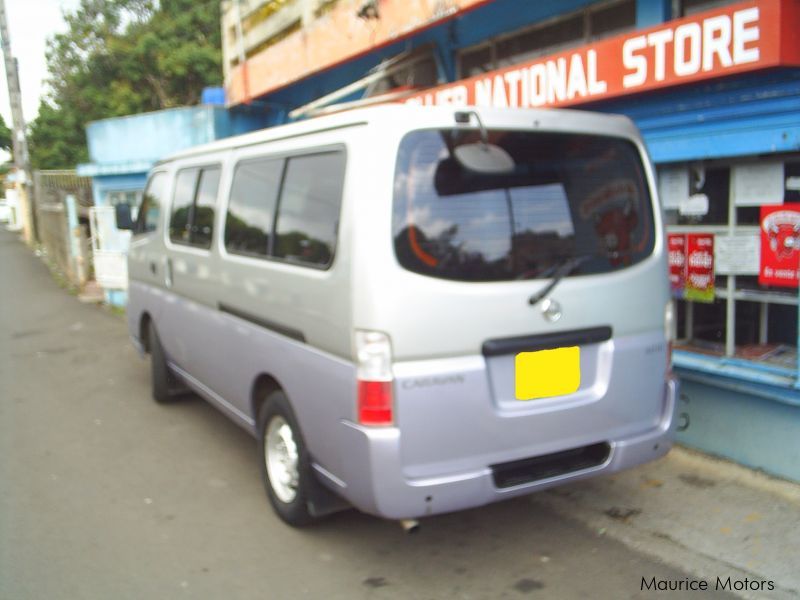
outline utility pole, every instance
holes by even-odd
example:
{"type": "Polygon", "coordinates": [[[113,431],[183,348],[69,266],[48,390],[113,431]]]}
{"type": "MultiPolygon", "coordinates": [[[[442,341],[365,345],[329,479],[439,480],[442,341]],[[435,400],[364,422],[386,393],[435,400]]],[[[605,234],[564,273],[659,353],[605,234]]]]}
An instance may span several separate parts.
{"type": "MultiPolygon", "coordinates": [[[[9,98],[12,115],[12,139],[13,157],[17,172],[17,176],[22,178],[21,182],[24,193],[30,192],[31,175],[24,117],[22,109],[21,94],[17,61],[12,54],[6,11],[5,0],[0,0],[0,39],[2,46],[9,98]]],[[[34,213],[31,200],[29,197],[27,203],[30,208],[30,221],[35,236],[34,213]]]]}

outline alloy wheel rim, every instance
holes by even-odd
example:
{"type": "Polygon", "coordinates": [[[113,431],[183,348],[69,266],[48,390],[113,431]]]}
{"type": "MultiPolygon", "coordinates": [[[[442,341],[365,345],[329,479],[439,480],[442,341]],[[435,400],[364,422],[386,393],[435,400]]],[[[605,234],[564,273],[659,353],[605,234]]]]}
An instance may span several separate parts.
{"type": "Polygon", "coordinates": [[[269,481],[273,491],[279,500],[285,503],[290,503],[296,498],[298,490],[299,474],[298,466],[299,460],[297,445],[294,439],[292,428],[282,416],[276,415],[270,420],[264,445],[265,459],[269,481]]]}

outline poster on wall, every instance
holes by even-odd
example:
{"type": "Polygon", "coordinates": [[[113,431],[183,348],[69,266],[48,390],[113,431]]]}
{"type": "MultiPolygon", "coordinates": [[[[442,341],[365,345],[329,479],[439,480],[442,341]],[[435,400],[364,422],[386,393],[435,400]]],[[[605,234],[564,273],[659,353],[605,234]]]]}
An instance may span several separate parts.
{"type": "Polygon", "coordinates": [[[749,206],[778,205],[783,203],[784,193],[784,164],[780,162],[772,163],[766,162],[765,163],[738,165],[733,166],[731,171],[733,199],[736,206],[749,206]]]}
{"type": "Polygon", "coordinates": [[[798,272],[800,268],[800,203],[790,203],[778,206],[762,206],[760,216],[761,252],[759,279],[759,284],[798,288],[798,272]]]}
{"type": "Polygon", "coordinates": [[[686,234],[686,280],[684,297],[688,300],[708,303],[713,302],[715,297],[714,278],[714,234],[686,234]]]}
{"type": "Polygon", "coordinates": [[[716,235],[714,242],[714,268],[716,274],[725,275],[758,275],[760,268],[760,251],[761,245],[759,233],[746,232],[738,232],[731,235],[716,235]]]}
{"type": "Polygon", "coordinates": [[[689,198],[689,170],[684,166],[680,167],[666,168],[659,169],[658,174],[658,183],[659,195],[662,205],[665,210],[672,209],[677,209],[689,198]]]}
{"type": "Polygon", "coordinates": [[[668,258],[670,286],[673,297],[678,298],[683,298],[685,287],[686,263],[686,238],[685,234],[678,234],[672,233],[668,235],[668,258]]]}

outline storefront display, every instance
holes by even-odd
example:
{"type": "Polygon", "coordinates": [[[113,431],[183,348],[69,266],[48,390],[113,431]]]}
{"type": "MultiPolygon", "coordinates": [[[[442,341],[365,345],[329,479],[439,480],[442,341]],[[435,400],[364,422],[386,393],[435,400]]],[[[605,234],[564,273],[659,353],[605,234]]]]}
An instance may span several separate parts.
{"type": "Polygon", "coordinates": [[[709,234],[688,234],[686,238],[686,283],[684,297],[688,300],[700,302],[713,302],[714,298],[714,236],[709,234]]]}
{"type": "Polygon", "coordinates": [[[671,293],[674,298],[683,299],[686,281],[686,235],[672,233],[668,235],[668,256],[669,274],[671,293]]]}
{"type": "Polygon", "coordinates": [[[800,263],[800,204],[793,203],[776,206],[762,206],[760,214],[761,232],[761,261],[759,275],[759,284],[794,288],[798,288],[798,267],[800,263]]]}

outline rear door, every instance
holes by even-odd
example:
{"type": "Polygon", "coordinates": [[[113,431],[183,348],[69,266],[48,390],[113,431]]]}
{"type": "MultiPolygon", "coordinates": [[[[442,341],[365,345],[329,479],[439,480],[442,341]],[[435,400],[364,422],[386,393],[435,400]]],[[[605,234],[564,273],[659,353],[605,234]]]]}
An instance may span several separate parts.
{"type": "MultiPolygon", "coordinates": [[[[472,468],[601,441],[612,441],[654,427],[661,416],[666,362],[663,323],[667,295],[664,258],[657,241],[655,212],[639,148],[629,139],[583,133],[527,131],[489,131],[489,141],[511,156],[514,166],[507,173],[481,173],[468,168],[457,159],[459,145],[480,143],[479,133],[461,130],[429,130],[409,133],[401,142],[396,172],[393,229],[394,253],[401,269],[395,280],[404,291],[402,311],[414,317],[395,321],[390,331],[398,365],[397,400],[405,459],[410,475],[433,474],[448,464],[472,468]]],[[[384,308],[384,314],[400,314],[400,307],[384,308]]]]}

